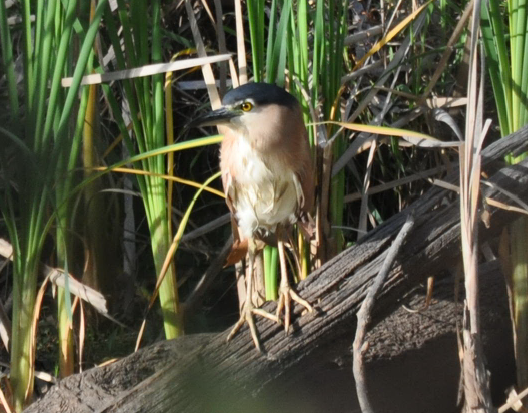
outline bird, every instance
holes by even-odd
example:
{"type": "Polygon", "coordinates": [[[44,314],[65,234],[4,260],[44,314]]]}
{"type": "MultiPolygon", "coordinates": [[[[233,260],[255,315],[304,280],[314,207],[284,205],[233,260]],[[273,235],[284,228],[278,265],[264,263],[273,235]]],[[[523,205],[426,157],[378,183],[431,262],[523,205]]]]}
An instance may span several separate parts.
{"type": "Polygon", "coordinates": [[[290,325],[290,308],[294,300],[312,313],[313,307],[293,290],[289,283],[286,264],[285,243],[287,239],[287,230],[295,223],[309,237],[313,232],[313,221],[310,214],[314,200],[314,178],[310,147],[300,105],[297,99],[281,87],[268,83],[255,82],[242,85],[227,92],[223,98],[221,107],[198,118],[191,123],[195,126],[223,126],[224,136],[220,151],[220,165],[222,181],[227,205],[238,228],[240,241],[247,241],[248,267],[246,278],[246,297],[241,309],[240,317],[228,336],[229,341],[246,322],[249,326],[252,338],[257,350],[262,351],[253,316],[259,315],[280,323],[280,315],[284,310],[284,325],[287,333],[290,325]],[[257,307],[252,301],[255,256],[262,244],[272,244],[274,239],[278,244],[281,279],[276,314],[271,314],[257,307]]]}

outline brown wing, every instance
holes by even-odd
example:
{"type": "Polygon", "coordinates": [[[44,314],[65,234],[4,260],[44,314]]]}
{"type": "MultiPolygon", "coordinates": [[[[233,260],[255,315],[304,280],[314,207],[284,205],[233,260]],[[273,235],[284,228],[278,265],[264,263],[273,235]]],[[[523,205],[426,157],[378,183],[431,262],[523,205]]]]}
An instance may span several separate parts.
{"type": "Polygon", "coordinates": [[[305,131],[301,146],[298,154],[299,160],[296,176],[296,178],[300,184],[296,183],[297,193],[297,199],[299,207],[299,217],[298,224],[305,237],[309,239],[312,237],[315,232],[315,224],[311,216],[311,213],[314,207],[314,179],[313,166],[309,144],[306,129],[305,131]]]}
{"type": "Polygon", "coordinates": [[[226,204],[231,213],[231,224],[233,235],[233,246],[224,264],[224,268],[235,264],[241,260],[246,256],[248,248],[248,244],[247,240],[240,241],[241,239],[236,221],[236,209],[233,201],[235,194],[235,188],[232,176],[228,170],[222,170],[222,182],[224,190],[226,204]]]}
{"type": "Polygon", "coordinates": [[[224,265],[226,267],[235,264],[240,261],[246,256],[248,249],[248,240],[242,240],[239,231],[236,219],[236,209],[235,205],[236,189],[236,182],[232,173],[232,169],[236,163],[233,156],[237,156],[233,148],[236,138],[228,128],[224,133],[224,139],[221,148],[220,164],[222,172],[222,182],[224,190],[226,204],[231,213],[231,222],[233,237],[233,245],[224,265]]]}
{"type": "Polygon", "coordinates": [[[235,188],[232,176],[228,170],[224,170],[226,171],[222,171],[222,175],[221,175],[224,192],[225,196],[225,200],[226,204],[232,215],[232,216],[236,216],[236,209],[234,205],[233,201],[235,194],[235,188]]]}
{"type": "Polygon", "coordinates": [[[296,180],[300,181],[300,185],[296,183],[297,195],[297,199],[299,207],[297,223],[303,234],[309,241],[315,232],[315,224],[310,213],[313,207],[314,190],[313,185],[313,180],[307,183],[306,177],[302,182],[298,175],[296,175],[296,180]]]}

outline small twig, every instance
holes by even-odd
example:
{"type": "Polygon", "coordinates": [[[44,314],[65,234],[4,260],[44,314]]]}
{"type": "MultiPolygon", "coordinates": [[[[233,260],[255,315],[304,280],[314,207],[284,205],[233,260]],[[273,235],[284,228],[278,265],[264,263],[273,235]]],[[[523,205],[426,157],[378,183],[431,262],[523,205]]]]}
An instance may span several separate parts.
{"type": "Polygon", "coordinates": [[[498,413],[504,413],[510,409],[512,409],[512,408],[517,411],[517,409],[515,409],[516,405],[520,403],[522,406],[522,399],[527,396],[528,396],[528,387],[521,392],[521,393],[513,395],[511,393],[509,397],[508,396],[508,401],[498,409],[498,413]]]}
{"type": "Polygon", "coordinates": [[[402,305],[402,308],[406,311],[412,314],[420,313],[427,310],[429,307],[431,303],[433,294],[434,284],[434,276],[429,276],[427,279],[427,288],[425,300],[421,307],[416,309],[405,306],[407,305],[402,305]]]}
{"type": "Polygon", "coordinates": [[[211,263],[183,305],[183,311],[188,312],[197,305],[202,297],[218,274],[220,273],[233,246],[233,235],[226,242],[221,251],[215,259],[211,263]]]}
{"type": "MultiPolygon", "coordinates": [[[[500,187],[496,184],[488,181],[482,181],[482,185],[483,184],[494,189],[498,192],[503,194],[510,198],[512,201],[516,203],[526,212],[528,211],[528,204],[522,201],[517,195],[512,192],[500,187]]],[[[486,197],[485,199],[487,203],[491,205],[490,201],[493,202],[493,199],[486,197]]],[[[492,205],[496,207],[502,207],[497,205],[492,205]]],[[[513,211],[515,207],[511,207],[513,211]]]]}
{"type": "MultiPolygon", "coordinates": [[[[414,182],[420,180],[424,180],[435,174],[439,174],[447,169],[445,166],[439,166],[427,170],[418,172],[412,175],[374,186],[369,187],[367,191],[367,195],[372,195],[414,182]]],[[[344,196],[344,203],[354,202],[361,199],[361,192],[353,192],[355,193],[348,194],[344,196]]]]}
{"type": "Polygon", "coordinates": [[[197,228],[182,236],[181,242],[185,243],[195,239],[201,237],[218,228],[231,222],[231,214],[227,213],[213,220],[202,226],[197,228]]]}
{"type": "Polygon", "coordinates": [[[358,320],[356,334],[353,344],[353,371],[358,399],[363,413],[373,413],[374,411],[368,399],[368,394],[366,386],[363,360],[363,356],[367,348],[367,343],[365,339],[367,328],[369,324],[376,297],[383,285],[389,273],[403,243],[414,226],[414,209],[408,215],[404,224],[390,248],[384,261],[381,269],[369,290],[357,314],[358,320]]]}
{"type": "Polygon", "coordinates": [[[360,42],[364,40],[369,39],[382,33],[383,31],[383,25],[378,25],[346,37],[344,40],[344,46],[350,46],[360,42]]]}

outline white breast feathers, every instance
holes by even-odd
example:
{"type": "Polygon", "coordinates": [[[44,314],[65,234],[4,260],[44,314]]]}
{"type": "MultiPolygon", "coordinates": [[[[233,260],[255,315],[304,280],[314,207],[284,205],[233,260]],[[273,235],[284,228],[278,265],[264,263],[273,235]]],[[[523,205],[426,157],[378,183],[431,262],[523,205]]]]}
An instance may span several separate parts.
{"type": "Polygon", "coordinates": [[[257,231],[274,232],[278,224],[295,223],[297,219],[298,205],[298,193],[300,186],[294,172],[273,156],[264,157],[255,151],[245,139],[237,139],[237,165],[235,169],[237,173],[234,186],[233,201],[236,212],[236,218],[243,238],[251,238],[257,231]]]}

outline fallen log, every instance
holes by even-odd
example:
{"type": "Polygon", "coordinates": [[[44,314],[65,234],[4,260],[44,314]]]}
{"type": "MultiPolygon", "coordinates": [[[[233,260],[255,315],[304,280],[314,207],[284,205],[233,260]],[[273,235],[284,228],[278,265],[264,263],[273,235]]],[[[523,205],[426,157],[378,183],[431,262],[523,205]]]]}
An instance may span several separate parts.
{"type": "MultiPolygon", "coordinates": [[[[408,312],[402,305],[378,323],[368,335],[369,350],[366,356],[368,385],[371,392],[383,395],[375,399],[376,412],[415,412],[442,413],[455,411],[459,373],[455,319],[461,315],[461,305],[454,302],[454,277],[444,277],[435,283],[433,304],[423,312],[408,312]]],[[[236,398],[229,407],[217,402],[222,398],[214,394],[214,383],[191,389],[197,404],[196,411],[211,412],[276,411],[294,413],[342,413],[359,410],[354,391],[354,383],[351,370],[351,354],[349,349],[355,332],[351,330],[349,336],[323,346],[309,356],[305,357],[293,368],[259,392],[249,407],[236,398]],[[206,407],[207,400],[212,402],[206,407]]],[[[63,380],[42,399],[27,410],[34,412],[95,412],[102,411],[120,397],[170,364],[185,363],[193,352],[202,349],[214,339],[215,334],[189,335],[178,340],[159,342],[108,366],[92,369],[63,380]]],[[[514,383],[515,377],[511,328],[505,288],[497,261],[484,265],[480,272],[481,282],[484,346],[492,381],[492,389],[499,403],[503,402],[504,390],[514,383]]],[[[417,286],[410,294],[398,301],[410,307],[419,307],[424,304],[425,287],[417,286]]],[[[175,411],[168,407],[167,412],[175,411]]]]}
{"type": "MultiPolygon", "coordinates": [[[[356,322],[355,315],[383,261],[387,250],[412,208],[415,215],[415,229],[404,245],[376,303],[373,323],[378,323],[401,306],[400,300],[428,276],[452,272],[460,259],[459,208],[456,193],[433,187],[409,208],[388,220],[351,247],[312,274],[297,286],[303,297],[316,306],[318,312],[300,316],[298,307],[294,313],[293,332],[286,336],[281,327],[265,319],[256,322],[266,354],[257,354],[245,329],[228,344],[224,341],[228,333],[194,337],[154,346],[119,362],[118,367],[125,369],[125,375],[107,379],[118,371],[115,366],[94,369],[66,379],[50,390],[46,396],[28,408],[26,412],[207,412],[260,411],[257,406],[248,407],[255,393],[299,368],[308,370],[315,357],[331,356],[327,349],[346,343],[339,351],[342,355],[352,339],[356,322]],[[107,377],[102,382],[98,377],[107,377]]],[[[528,126],[515,133],[492,144],[483,151],[482,167],[495,186],[485,189],[485,195],[510,206],[513,202],[504,190],[514,194],[524,202],[528,201],[528,160],[514,166],[504,166],[503,157],[509,152],[520,153],[528,149],[528,126]]],[[[488,227],[482,226],[479,239],[483,241],[493,239],[501,229],[519,215],[487,205],[486,210],[488,227]]],[[[445,180],[458,184],[458,175],[454,174],[445,180]]],[[[275,303],[268,303],[264,309],[273,311],[275,303]]]]}

